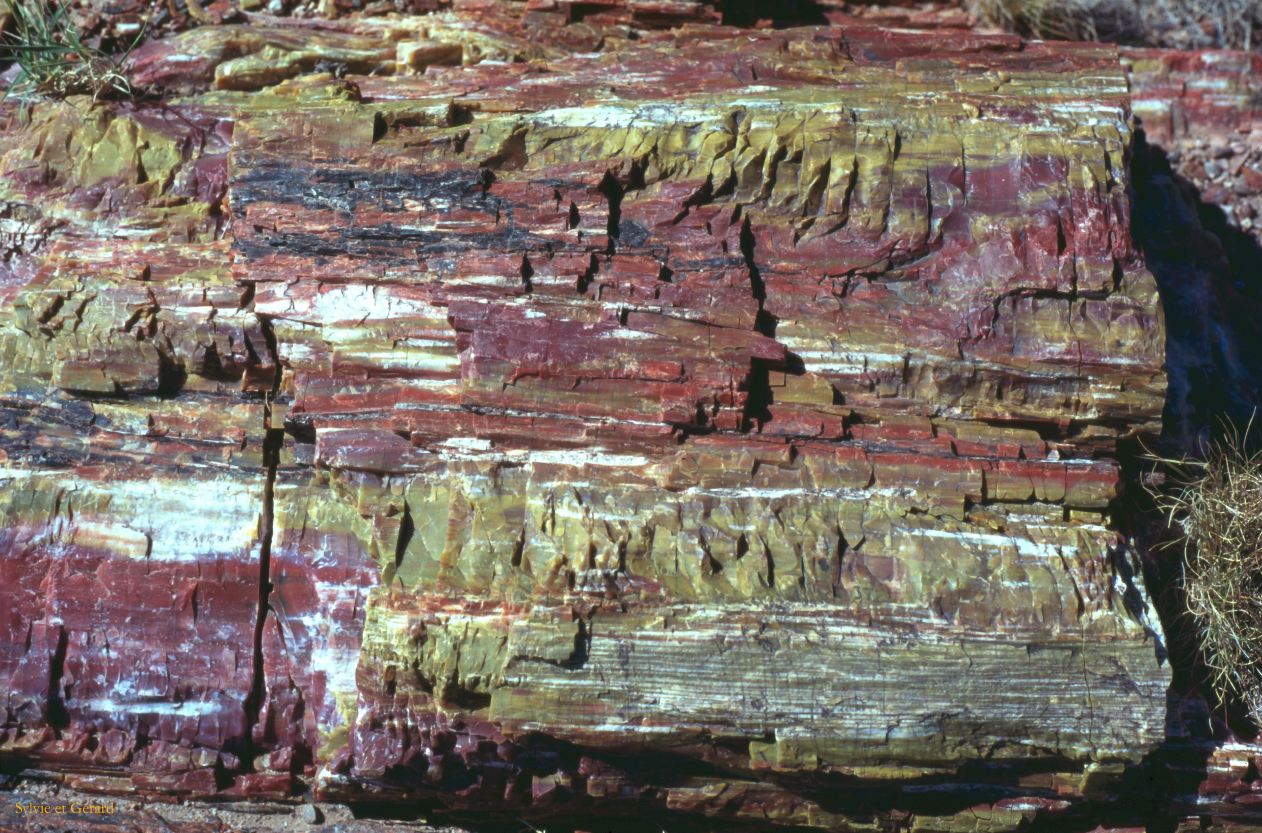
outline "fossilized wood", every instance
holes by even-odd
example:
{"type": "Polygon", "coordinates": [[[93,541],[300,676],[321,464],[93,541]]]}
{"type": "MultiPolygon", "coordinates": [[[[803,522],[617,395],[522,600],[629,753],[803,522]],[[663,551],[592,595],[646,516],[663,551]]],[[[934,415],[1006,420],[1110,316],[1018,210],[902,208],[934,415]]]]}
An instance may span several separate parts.
{"type": "Polygon", "coordinates": [[[4,281],[4,571],[0,677],[9,689],[1,751],[68,772],[80,788],[183,795],[283,795],[305,780],[326,797],[401,801],[435,796],[454,807],[520,813],[677,811],[837,829],[914,812],[919,829],[1006,828],[1092,802],[1110,778],[1163,740],[1167,673],[1140,575],[1108,518],[1118,488],[1117,441],[1158,423],[1164,394],[1162,321],[1153,280],[1130,242],[1126,155],[1131,138],[1126,78],[1114,49],[970,34],[937,37],[854,26],[773,31],[671,25],[593,52],[637,18],[575,24],[469,10],[304,31],[288,23],[195,30],[137,55],[137,73],[194,92],[170,108],[70,103],[7,110],[4,199],[39,236],[23,243],[4,281]],[[325,53],[349,74],[310,73],[325,53]]]}

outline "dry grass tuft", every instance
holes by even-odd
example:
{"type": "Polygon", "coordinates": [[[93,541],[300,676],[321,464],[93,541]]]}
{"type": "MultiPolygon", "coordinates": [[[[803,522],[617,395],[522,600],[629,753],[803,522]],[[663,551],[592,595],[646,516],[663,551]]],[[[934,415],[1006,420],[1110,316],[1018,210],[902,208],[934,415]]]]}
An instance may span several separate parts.
{"type": "Polygon", "coordinates": [[[1189,49],[1223,48],[1248,50],[1262,46],[1262,0],[970,0],[972,13],[992,24],[1026,37],[1054,40],[1086,40],[1189,49]]]}
{"type": "Polygon", "coordinates": [[[975,14],[994,25],[1027,37],[1051,40],[1097,40],[1089,0],[973,0],[972,9],[975,14]]]}
{"type": "Polygon", "coordinates": [[[1213,685],[1222,696],[1236,698],[1248,707],[1255,721],[1262,719],[1262,451],[1247,451],[1247,432],[1234,432],[1210,446],[1203,461],[1159,460],[1171,474],[1174,487],[1155,495],[1167,514],[1171,529],[1180,532],[1184,548],[1184,589],[1188,611],[1196,620],[1204,659],[1214,675],[1213,685]]]}
{"type": "Polygon", "coordinates": [[[1250,50],[1262,47],[1262,0],[1137,0],[1146,25],[1154,34],[1153,45],[1187,49],[1220,48],[1250,50]]]}
{"type": "Polygon", "coordinates": [[[132,95],[132,88],[121,65],[139,41],[139,35],[122,55],[110,55],[84,42],[71,19],[69,4],[58,0],[9,0],[9,24],[0,41],[0,62],[17,64],[20,71],[6,94],[21,98],[40,96],[59,98],[79,94],[91,95],[94,100],[104,97],[132,95]]]}

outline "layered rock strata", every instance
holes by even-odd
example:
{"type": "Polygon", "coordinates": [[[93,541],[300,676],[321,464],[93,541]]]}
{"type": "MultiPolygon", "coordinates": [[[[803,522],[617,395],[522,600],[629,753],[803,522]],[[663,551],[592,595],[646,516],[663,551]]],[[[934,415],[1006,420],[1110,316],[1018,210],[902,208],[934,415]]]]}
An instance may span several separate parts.
{"type": "Polygon", "coordinates": [[[1164,739],[1166,673],[1160,635],[1134,562],[1108,518],[1118,488],[1117,441],[1158,425],[1165,387],[1162,319],[1154,281],[1131,242],[1127,158],[1131,137],[1126,77],[1114,49],[960,33],[952,39],[856,26],[760,31],[697,25],[632,4],[572,23],[491,9],[305,29],[277,23],[195,30],[140,52],[136,77],[187,94],[166,104],[6,106],[4,326],[4,573],[0,675],[9,691],[1,750],[13,759],[68,772],[79,788],[181,796],[286,795],[308,783],[323,796],[537,815],[666,811],[833,829],[893,820],[925,830],[1016,827],[1039,815],[1076,814],[1164,739]]]}

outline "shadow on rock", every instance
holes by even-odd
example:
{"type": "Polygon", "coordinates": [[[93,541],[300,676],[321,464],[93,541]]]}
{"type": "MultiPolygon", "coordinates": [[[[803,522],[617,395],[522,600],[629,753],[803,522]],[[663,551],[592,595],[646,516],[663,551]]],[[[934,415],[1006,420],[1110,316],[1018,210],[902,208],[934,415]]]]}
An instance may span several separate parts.
{"type": "MultiPolygon", "coordinates": [[[[1143,483],[1158,467],[1151,457],[1200,457],[1208,443],[1250,423],[1262,395],[1262,250],[1251,236],[1230,226],[1220,208],[1202,199],[1197,187],[1174,171],[1164,148],[1148,143],[1142,129],[1137,132],[1131,161],[1132,234],[1157,282],[1165,319],[1168,385],[1161,436],[1153,440],[1130,439],[1118,450],[1128,488],[1113,507],[1117,526],[1142,564],[1145,582],[1161,621],[1173,677],[1167,699],[1167,742],[1122,778],[1121,793],[1159,799],[1163,811],[1145,822],[1149,830],[1174,829],[1176,818],[1195,812],[1213,751],[1227,739],[1257,737],[1258,731],[1242,703],[1223,699],[1210,685],[1211,675],[1201,650],[1197,622],[1190,616],[1182,585],[1183,543],[1143,483]]],[[[1262,432],[1254,428],[1252,442],[1259,442],[1262,432]]]]}
{"type": "Polygon", "coordinates": [[[1141,129],[1136,139],[1132,164],[1133,201],[1132,234],[1156,279],[1166,320],[1168,392],[1163,418],[1162,453],[1194,453],[1207,440],[1219,435],[1230,425],[1245,426],[1259,403],[1262,383],[1262,250],[1251,236],[1230,226],[1219,208],[1202,200],[1195,186],[1173,170],[1163,148],[1148,144],[1141,129]]]}

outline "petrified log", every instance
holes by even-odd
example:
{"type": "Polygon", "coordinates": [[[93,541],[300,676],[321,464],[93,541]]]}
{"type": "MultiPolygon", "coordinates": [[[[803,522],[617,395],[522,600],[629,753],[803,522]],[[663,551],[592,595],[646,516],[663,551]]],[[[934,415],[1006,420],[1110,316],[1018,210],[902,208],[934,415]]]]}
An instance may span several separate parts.
{"type": "Polygon", "coordinates": [[[401,802],[423,798],[484,812],[620,814],[652,808],[836,829],[913,812],[920,830],[1016,826],[1037,815],[1071,812],[1164,739],[1166,673],[1160,634],[1134,561],[1108,521],[1119,482],[1117,440],[1155,427],[1164,402],[1163,327],[1154,281],[1129,239],[1127,80],[1114,48],[841,26],[776,31],[678,25],[703,4],[609,4],[608,14],[563,27],[551,11],[493,8],[326,27],[318,36],[278,23],[196,30],[141,51],[137,76],[194,94],[167,105],[7,104],[4,194],[15,253],[5,273],[1,679],[8,685],[2,752],[66,773],[81,788],[150,794],[283,796],[307,782],[328,798],[401,802]]]}

